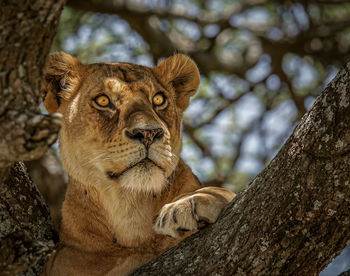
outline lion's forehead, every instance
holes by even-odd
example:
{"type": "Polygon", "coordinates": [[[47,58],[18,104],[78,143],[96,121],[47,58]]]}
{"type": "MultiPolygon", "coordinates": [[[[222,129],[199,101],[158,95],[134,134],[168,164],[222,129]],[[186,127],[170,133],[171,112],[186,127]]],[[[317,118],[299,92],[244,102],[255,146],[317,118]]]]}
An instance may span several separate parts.
{"type": "Polygon", "coordinates": [[[155,77],[151,68],[133,64],[125,63],[98,63],[94,64],[86,65],[82,79],[82,83],[80,93],[88,95],[98,92],[108,91],[113,93],[115,95],[123,93],[126,95],[134,96],[132,92],[141,92],[146,95],[155,91],[166,90],[162,83],[155,77]]]}
{"type": "Polygon", "coordinates": [[[87,74],[91,76],[96,76],[109,78],[111,77],[116,78],[126,83],[132,83],[142,81],[157,81],[152,72],[153,69],[139,65],[127,63],[98,63],[87,65],[86,75],[87,74]]]}

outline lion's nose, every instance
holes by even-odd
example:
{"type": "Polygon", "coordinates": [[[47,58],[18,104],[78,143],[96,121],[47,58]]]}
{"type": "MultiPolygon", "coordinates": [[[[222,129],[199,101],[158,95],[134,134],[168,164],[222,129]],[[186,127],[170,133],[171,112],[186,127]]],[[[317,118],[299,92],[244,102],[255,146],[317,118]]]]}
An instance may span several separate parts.
{"type": "Polygon", "coordinates": [[[126,136],[131,139],[136,140],[138,140],[146,146],[146,148],[149,148],[152,143],[157,139],[161,139],[163,137],[164,133],[163,129],[159,128],[149,129],[146,129],[136,128],[130,131],[126,131],[126,136]]]}

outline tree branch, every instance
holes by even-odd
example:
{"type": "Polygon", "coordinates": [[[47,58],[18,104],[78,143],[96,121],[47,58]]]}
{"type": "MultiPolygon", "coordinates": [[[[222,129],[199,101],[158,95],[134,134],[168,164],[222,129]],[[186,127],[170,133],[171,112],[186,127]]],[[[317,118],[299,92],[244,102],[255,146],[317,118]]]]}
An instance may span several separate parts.
{"type": "Polygon", "coordinates": [[[39,104],[41,100],[40,93],[40,86],[42,73],[47,54],[50,48],[63,4],[63,0],[56,3],[40,0],[32,2],[21,1],[14,4],[7,3],[1,6],[0,33],[0,92],[0,167],[6,167],[17,161],[35,159],[40,157],[56,139],[59,128],[59,120],[57,116],[45,115],[40,115],[39,104]]]}
{"type": "Polygon", "coordinates": [[[40,268],[40,264],[37,269],[35,266],[40,260],[44,260],[52,252],[54,245],[54,241],[57,242],[57,236],[54,231],[49,212],[42,197],[33,183],[29,178],[25,167],[23,163],[16,163],[11,169],[5,182],[0,184],[0,269],[1,275],[16,275],[27,270],[33,266],[35,270],[40,268]]]}
{"type": "Polygon", "coordinates": [[[56,139],[59,126],[59,116],[41,115],[39,108],[42,70],[53,39],[63,5],[65,1],[36,0],[28,1],[2,1],[0,9],[0,113],[0,265],[0,275],[28,275],[38,274],[45,259],[52,250],[54,245],[55,235],[49,213],[42,197],[29,177],[24,164],[16,161],[23,160],[31,160],[40,157],[56,139]]]}

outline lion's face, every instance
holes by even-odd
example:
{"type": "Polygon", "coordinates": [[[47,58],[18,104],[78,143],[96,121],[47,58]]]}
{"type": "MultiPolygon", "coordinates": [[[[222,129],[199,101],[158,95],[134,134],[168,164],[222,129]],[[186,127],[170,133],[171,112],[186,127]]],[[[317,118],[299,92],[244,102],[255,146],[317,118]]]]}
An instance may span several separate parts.
{"type": "Polygon", "coordinates": [[[157,193],[165,187],[167,178],[173,173],[178,163],[181,147],[181,126],[182,114],[189,101],[189,97],[195,93],[199,83],[199,77],[198,70],[195,65],[188,57],[181,55],[174,56],[162,62],[155,68],[151,68],[123,63],[82,65],[71,56],[62,53],[50,56],[44,81],[45,105],[50,112],[61,112],[63,116],[62,128],[60,135],[60,148],[62,161],[70,176],[84,183],[109,187],[117,185],[132,191],[157,193]]]}

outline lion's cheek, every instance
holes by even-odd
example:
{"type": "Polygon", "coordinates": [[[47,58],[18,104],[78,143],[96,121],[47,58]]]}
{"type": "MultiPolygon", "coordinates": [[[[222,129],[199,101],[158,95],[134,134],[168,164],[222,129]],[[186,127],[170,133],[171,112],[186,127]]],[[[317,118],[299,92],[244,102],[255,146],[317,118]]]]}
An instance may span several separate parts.
{"type": "Polygon", "coordinates": [[[178,156],[180,155],[182,144],[181,134],[179,134],[177,138],[176,137],[175,141],[172,141],[172,145],[173,153],[178,156]]]}

